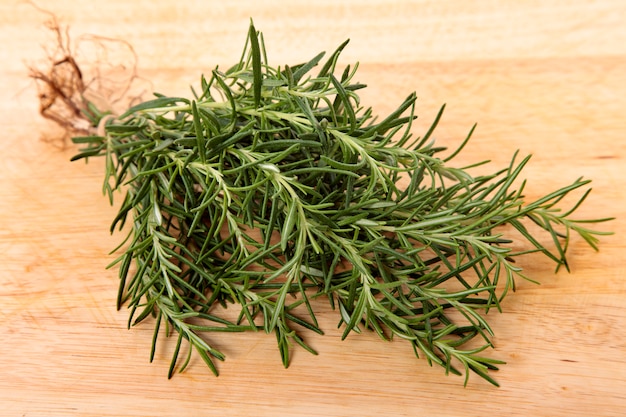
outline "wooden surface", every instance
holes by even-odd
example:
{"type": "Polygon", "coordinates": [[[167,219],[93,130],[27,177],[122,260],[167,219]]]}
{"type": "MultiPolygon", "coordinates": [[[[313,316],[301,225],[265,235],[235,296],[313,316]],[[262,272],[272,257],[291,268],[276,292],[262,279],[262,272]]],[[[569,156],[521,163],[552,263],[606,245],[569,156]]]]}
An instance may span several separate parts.
{"type": "Polygon", "coordinates": [[[171,344],[161,340],[154,364],[148,362],[152,325],[126,330],[127,310],[115,311],[117,271],[104,269],[111,259],[108,253],[122,237],[107,234],[114,210],[101,195],[102,163],[69,163],[73,148],[59,149],[41,140],[52,128],[37,115],[36,88],[27,76],[27,64],[43,57],[41,46],[51,39],[42,26],[47,17],[22,1],[0,1],[0,124],[3,128],[0,164],[0,321],[0,416],[169,416],[202,415],[243,416],[623,416],[626,408],[626,288],[624,260],[626,123],[626,4],[623,0],[575,1],[326,1],[146,1],[110,0],[96,3],[54,0],[44,2],[77,37],[87,33],[124,39],[133,45],[139,57],[139,72],[162,94],[187,94],[200,75],[218,65],[227,66],[238,60],[251,16],[264,35],[272,64],[296,64],[351,37],[343,62],[361,61],[359,80],[369,85],[361,97],[380,114],[391,110],[414,89],[419,94],[417,133],[424,131],[443,102],[448,106],[436,136],[441,145],[457,146],[475,121],[479,123],[476,135],[457,163],[464,164],[488,158],[503,168],[515,150],[534,155],[524,177],[529,178],[528,198],[537,197],[582,175],[593,180],[594,191],[579,213],[581,217],[615,216],[615,235],[602,239],[600,253],[593,253],[578,238],[571,247],[571,273],[553,274],[553,266],[537,256],[527,258],[522,266],[543,285],[524,283],[504,304],[504,314],[490,315],[497,347],[491,354],[509,363],[494,375],[503,386],[498,389],[472,376],[469,386],[416,358],[403,342],[384,343],[371,334],[355,335],[341,343],[334,312],[323,313],[319,321],[328,334],[309,338],[319,357],[296,349],[290,369],[283,370],[273,336],[246,334],[220,337],[215,343],[228,355],[215,379],[196,357],[188,371],[166,380],[171,344]]]}

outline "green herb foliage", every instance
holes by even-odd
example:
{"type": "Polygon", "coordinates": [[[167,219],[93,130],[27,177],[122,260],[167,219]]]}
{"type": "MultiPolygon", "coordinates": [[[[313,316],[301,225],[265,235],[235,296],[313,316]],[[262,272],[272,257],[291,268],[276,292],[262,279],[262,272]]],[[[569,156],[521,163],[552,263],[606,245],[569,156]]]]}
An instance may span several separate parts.
{"type": "MultiPolygon", "coordinates": [[[[168,376],[186,367],[194,350],[217,375],[214,360],[225,359],[206,337],[209,333],[260,330],[275,334],[283,364],[288,366],[291,347],[296,344],[315,354],[302,335],[308,331],[322,334],[314,312],[323,298],[335,309],[344,336],[370,328],[385,340],[399,337],[412,345],[416,354],[454,374],[465,375],[465,384],[472,371],[497,386],[489,372],[503,362],[482,355],[494,335],[484,315],[492,308],[499,310],[501,301],[519,277],[527,279],[513,261],[519,256],[537,252],[567,268],[566,251],[573,231],[595,248],[599,232],[586,226],[609,219],[575,220],[570,216],[589,193],[588,189],[573,207],[563,212],[556,206],[565,196],[589,184],[581,179],[532,202],[523,201],[524,181],[517,181],[529,158],[513,158],[509,167],[488,175],[471,176],[470,167],[456,168],[449,164],[469,139],[448,156],[430,139],[444,108],[423,136],[415,137],[411,134],[416,96],[411,93],[393,113],[379,119],[361,105],[357,92],[366,86],[353,81],[358,64],[338,72],[337,60],[347,41],[323,62],[323,53],[300,65],[275,68],[268,64],[263,39],[252,24],[240,62],[227,70],[217,68],[201,80],[201,90],[189,98],[161,96],[131,108],[125,114],[106,120],[104,135],[73,138],[84,147],[74,159],[102,156],[107,160],[104,190],[111,200],[120,189],[125,196],[111,229],[131,229],[118,259],[120,282],[117,308],[126,303],[130,309],[129,327],[153,316],[156,321],[150,357],[152,361],[160,329],[178,336],[168,376]],[[512,236],[527,243],[524,250],[514,250],[512,236]],[[182,364],[179,355],[186,350],[187,356],[182,364]],[[184,339],[191,347],[180,350],[184,339]]],[[[103,121],[103,113],[94,112],[94,126],[103,121]]]]}

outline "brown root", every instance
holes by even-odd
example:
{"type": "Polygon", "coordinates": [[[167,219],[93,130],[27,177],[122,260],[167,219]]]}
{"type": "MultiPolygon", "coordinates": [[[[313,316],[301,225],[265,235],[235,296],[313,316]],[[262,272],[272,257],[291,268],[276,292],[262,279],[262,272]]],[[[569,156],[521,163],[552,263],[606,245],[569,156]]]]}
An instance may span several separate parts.
{"type": "Polygon", "coordinates": [[[133,48],[127,41],[92,35],[81,36],[76,43],[72,43],[68,27],[62,27],[55,16],[51,13],[34,6],[49,17],[45,24],[54,36],[53,49],[47,49],[47,56],[43,64],[29,67],[29,76],[37,83],[40,115],[61,127],[63,133],[60,137],[44,139],[62,147],[66,146],[68,138],[79,136],[94,134],[103,115],[120,113],[135,101],[140,100],[145,91],[135,92],[137,82],[140,78],[137,73],[137,57],[133,48]]]}

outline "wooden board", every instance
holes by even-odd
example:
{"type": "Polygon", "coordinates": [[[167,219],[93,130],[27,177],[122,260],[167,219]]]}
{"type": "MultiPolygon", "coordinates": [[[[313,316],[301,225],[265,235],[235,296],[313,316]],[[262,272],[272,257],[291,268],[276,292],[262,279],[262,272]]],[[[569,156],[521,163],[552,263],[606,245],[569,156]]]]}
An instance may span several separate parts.
{"type": "Polygon", "coordinates": [[[251,16],[264,36],[273,64],[300,63],[351,38],[343,58],[346,63],[360,61],[358,80],[369,85],[361,97],[379,113],[388,112],[413,90],[419,95],[417,133],[425,130],[443,102],[448,106],[436,136],[440,144],[458,146],[475,121],[479,124],[473,141],[459,157],[459,165],[490,158],[495,166],[505,167],[515,150],[534,155],[524,177],[530,179],[527,194],[531,199],[582,176],[593,179],[593,194],[579,212],[581,217],[616,216],[610,227],[617,234],[602,239],[600,253],[591,252],[579,238],[571,247],[571,273],[553,274],[553,265],[534,255],[522,264],[540,286],[524,282],[504,304],[504,312],[490,317],[496,335],[494,356],[508,362],[495,376],[502,386],[496,389],[474,376],[466,389],[461,380],[414,358],[411,348],[402,342],[384,343],[371,334],[355,335],[342,342],[333,311],[322,314],[319,321],[328,334],[309,338],[318,357],[296,349],[290,369],[283,370],[273,336],[250,334],[227,335],[213,340],[228,355],[215,379],[196,357],[189,370],[167,381],[166,375],[172,344],[161,340],[154,364],[147,362],[152,331],[149,324],[126,330],[127,310],[116,311],[117,270],[104,270],[121,235],[109,236],[108,228],[115,211],[101,194],[102,162],[70,163],[74,148],[60,149],[40,139],[54,130],[37,115],[36,87],[28,78],[27,64],[40,60],[49,37],[43,25],[47,17],[24,2],[0,2],[0,56],[2,151],[0,162],[0,249],[3,261],[0,276],[1,353],[0,358],[0,414],[10,416],[178,416],[182,415],[333,416],[589,416],[622,416],[626,407],[626,282],[624,272],[626,197],[623,184],[626,146],[626,3],[620,0],[483,2],[350,0],[346,1],[132,1],[80,2],[52,0],[45,3],[77,40],[84,33],[123,39],[133,45],[139,58],[139,74],[151,82],[154,89],[165,94],[186,94],[202,72],[237,61],[251,16]]]}

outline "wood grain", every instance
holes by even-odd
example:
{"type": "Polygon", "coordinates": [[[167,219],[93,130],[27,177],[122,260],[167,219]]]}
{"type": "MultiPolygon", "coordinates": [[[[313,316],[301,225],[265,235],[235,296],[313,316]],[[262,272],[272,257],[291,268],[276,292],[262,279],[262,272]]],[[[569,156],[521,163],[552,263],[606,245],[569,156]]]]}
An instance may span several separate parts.
{"type": "Polygon", "coordinates": [[[2,345],[0,364],[0,414],[10,416],[177,416],[181,415],[336,416],[589,416],[622,416],[626,407],[626,293],[623,240],[626,199],[623,184],[626,149],[626,3],[620,0],[483,2],[391,1],[378,0],[261,2],[109,0],[94,6],[84,2],[53,0],[44,3],[77,38],[87,33],[127,40],[139,56],[139,72],[159,93],[185,94],[201,73],[238,60],[250,16],[264,35],[272,63],[299,63],[350,38],[344,62],[360,61],[359,80],[368,84],[362,100],[381,114],[392,109],[414,89],[419,95],[417,132],[425,130],[443,102],[448,104],[436,139],[447,146],[458,145],[476,121],[479,125],[472,143],[459,157],[459,165],[488,158],[503,167],[517,149],[534,155],[526,173],[529,199],[583,176],[593,179],[593,192],[579,216],[616,216],[610,227],[617,233],[602,240],[600,253],[594,253],[577,240],[572,247],[572,272],[553,274],[553,266],[538,257],[527,258],[523,267],[543,285],[523,284],[504,304],[504,313],[490,316],[497,340],[493,356],[509,362],[495,375],[503,387],[496,389],[474,377],[465,389],[460,378],[444,376],[440,369],[430,368],[402,342],[384,343],[371,334],[355,335],[341,342],[335,313],[325,310],[319,321],[328,334],[308,339],[319,353],[318,357],[296,349],[290,369],[282,369],[273,336],[258,334],[225,335],[213,340],[227,355],[217,379],[196,359],[189,370],[167,381],[166,374],[172,346],[163,338],[153,364],[147,363],[152,330],[149,324],[126,330],[127,311],[115,311],[116,270],[104,270],[120,237],[107,234],[114,211],[101,194],[102,162],[69,163],[73,148],[59,149],[39,139],[54,129],[37,115],[36,89],[28,77],[27,64],[41,59],[48,36],[43,26],[46,16],[24,2],[0,2],[1,83],[0,124],[4,130],[0,163],[0,248],[3,258],[0,286],[2,345]]]}

